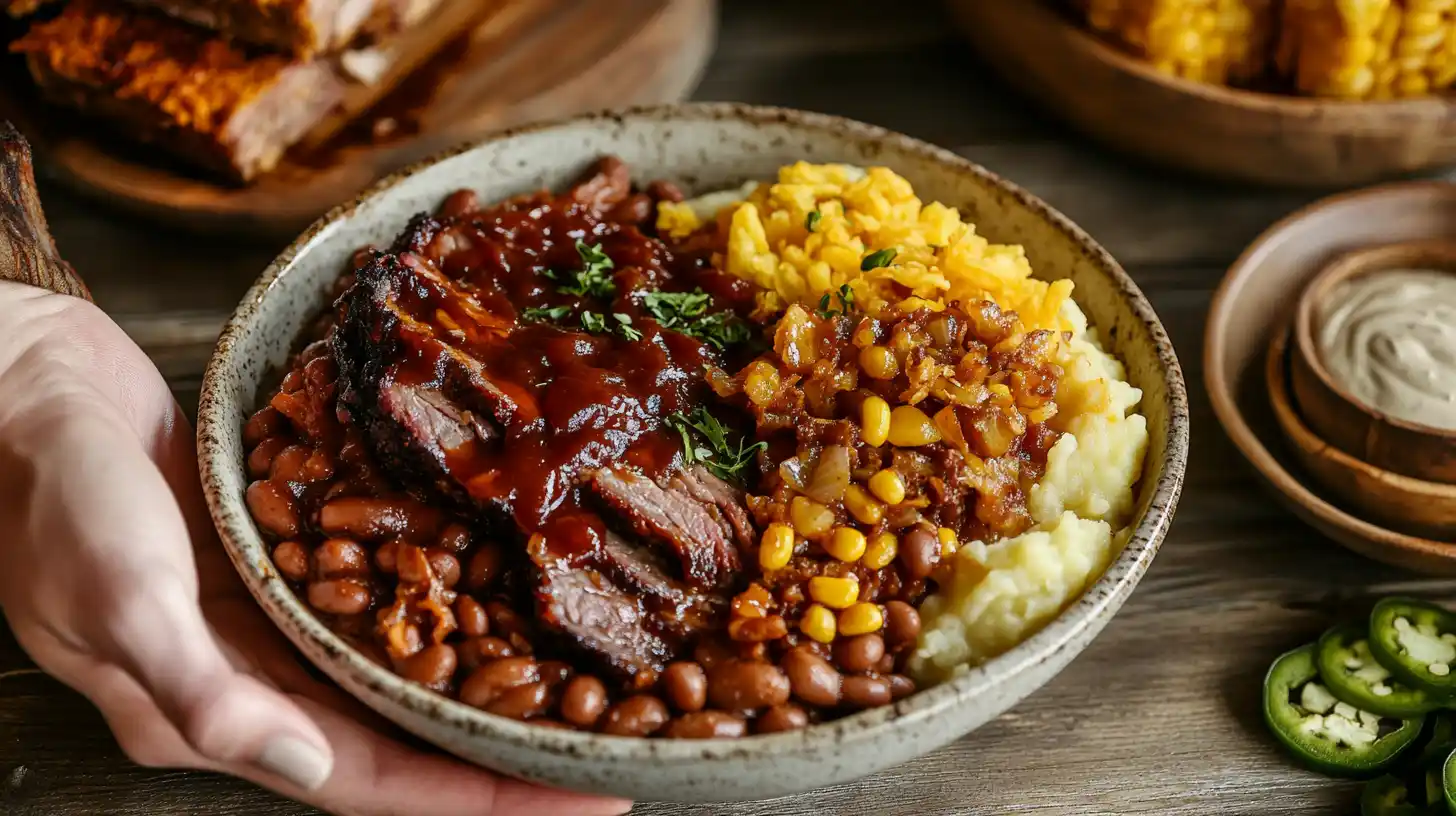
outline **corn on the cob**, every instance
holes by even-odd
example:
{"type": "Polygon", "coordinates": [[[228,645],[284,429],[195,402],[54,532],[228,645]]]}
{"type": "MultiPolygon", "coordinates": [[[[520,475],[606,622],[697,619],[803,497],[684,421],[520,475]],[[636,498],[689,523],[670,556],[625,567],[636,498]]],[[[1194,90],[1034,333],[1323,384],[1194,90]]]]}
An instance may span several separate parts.
{"type": "Polygon", "coordinates": [[[1075,0],[1090,28],[1112,38],[1160,70],[1189,79],[1217,84],[1245,83],[1263,74],[1268,66],[1276,22],[1276,0],[1075,0]]]}
{"type": "Polygon", "coordinates": [[[1280,73],[1292,81],[1296,90],[1305,94],[1352,99],[1382,99],[1417,96],[1448,88],[1456,79],[1456,0],[1286,0],[1276,60],[1280,73]]]}

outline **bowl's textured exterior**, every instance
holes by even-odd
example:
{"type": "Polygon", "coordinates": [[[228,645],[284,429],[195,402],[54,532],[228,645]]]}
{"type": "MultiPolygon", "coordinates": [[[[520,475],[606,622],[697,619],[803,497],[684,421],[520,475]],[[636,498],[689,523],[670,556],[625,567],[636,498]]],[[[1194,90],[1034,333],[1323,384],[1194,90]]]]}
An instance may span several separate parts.
{"type": "Polygon", "coordinates": [[[704,802],[768,798],[851,780],[943,746],[1000,714],[1048,681],[1093,639],[1127,598],[1153,558],[1168,528],[1180,490],[1187,456],[1188,408],[1182,375],[1168,337],[1142,294],[1108,254],[1078,228],[1042,202],[953,153],[867,125],[823,115],[722,104],[701,104],[597,115],[509,132],[385,180],[366,196],[327,215],[281,255],[246,296],[224,332],[205,377],[198,425],[202,476],[213,518],[243,579],[267,613],[310,660],[356,697],[405,729],[467,760],[540,783],[642,799],[704,802]],[[357,246],[387,243],[413,213],[434,209],[451,190],[472,187],[487,201],[543,187],[561,187],[602,154],[615,154],[629,163],[638,179],[667,178],[693,192],[737,186],[749,179],[772,178],[779,166],[799,159],[885,165],[908,177],[922,197],[955,205],[992,240],[1024,244],[1039,276],[1075,280],[1075,297],[1127,365],[1130,380],[1142,389],[1151,438],[1133,536],[1102,578],[1046,628],[1008,653],[953,680],[887,706],[796,732],[734,740],[684,741],[632,739],[539,728],[481,712],[408,683],[354,651],[319,622],[272,569],[267,549],[246,509],[241,422],[263,397],[259,388],[267,370],[282,365],[294,340],[327,301],[331,284],[357,246]]]}

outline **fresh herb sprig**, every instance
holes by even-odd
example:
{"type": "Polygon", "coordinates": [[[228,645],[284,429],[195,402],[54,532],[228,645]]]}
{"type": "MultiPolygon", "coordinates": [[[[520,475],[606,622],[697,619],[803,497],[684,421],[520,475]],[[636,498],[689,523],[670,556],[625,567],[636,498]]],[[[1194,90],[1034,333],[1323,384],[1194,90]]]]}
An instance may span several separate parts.
{"type": "Polygon", "coordinates": [[[529,321],[540,322],[558,322],[566,317],[572,311],[570,306],[556,306],[554,307],[533,307],[524,309],[520,314],[521,318],[529,321]]]}
{"type": "Polygon", "coordinates": [[[610,322],[606,315],[589,311],[584,311],[580,318],[582,329],[591,334],[607,334],[614,333],[631,342],[642,339],[643,334],[632,325],[632,318],[628,315],[621,313],[612,313],[610,322]]]}
{"type": "Polygon", "coordinates": [[[746,341],[751,337],[750,328],[728,311],[708,313],[708,308],[711,304],[711,297],[700,289],[696,289],[692,292],[645,292],[639,297],[643,308],[664,328],[692,336],[721,349],[746,341]]]}
{"type": "Polygon", "coordinates": [[[559,282],[558,289],[561,293],[585,297],[607,298],[616,294],[616,288],[613,278],[614,261],[602,250],[600,245],[590,245],[579,239],[574,245],[583,264],[583,269],[563,273],[547,270],[545,274],[547,278],[559,282]],[[563,275],[570,276],[563,281],[563,275]]]}
{"type": "Polygon", "coordinates": [[[876,268],[889,266],[894,260],[898,253],[896,248],[891,247],[873,252],[864,257],[861,264],[861,270],[866,272],[876,268]]]}
{"type": "Polygon", "coordinates": [[[684,460],[690,465],[701,463],[717,476],[726,480],[741,481],[740,474],[753,459],[757,452],[767,448],[767,442],[761,441],[749,445],[746,438],[740,438],[735,446],[728,438],[728,431],[723,424],[704,407],[700,406],[690,414],[675,412],[665,419],[668,425],[678,431],[684,445],[684,460]],[[705,440],[706,444],[701,445],[694,442],[694,432],[705,440]]]}
{"type": "Polygon", "coordinates": [[[854,308],[854,295],[848,284],[842,284],[833,296],[839,301],[840,309],[830,309],[831,295],[826,292],[819,301],[817,312],[822,318],[829,319],[841,315],[849,315],[854,308]]]}
{"type": "Polygon", "coordinates": [[[818,210],[813,210],[807,214],[805,222],[805,228],[808,233],[813,233],[822,218],[822,213],[818,210]]]}

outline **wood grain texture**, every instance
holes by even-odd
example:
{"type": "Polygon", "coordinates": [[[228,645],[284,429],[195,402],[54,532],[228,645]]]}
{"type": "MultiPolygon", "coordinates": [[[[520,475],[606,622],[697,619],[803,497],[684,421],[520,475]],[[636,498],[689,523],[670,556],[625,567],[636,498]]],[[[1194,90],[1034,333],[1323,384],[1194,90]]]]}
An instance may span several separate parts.
{"type": "MultiPolygon", "coordinates": [[[[233,186],[158,160],[158,156],[96,135],[95,125],[39,104],[21,83],[0,73],[0,112],[11,108],[44,151],[45,169],[68,186],[132,213],[206,233],[251,236],[286,241],[328,210],[394,170],[491,131],[540,118],[557,117],[600,108],[674,101],[689,92],[700,76],[714,40],[714,0],[498,0],[481,19],[479,4],[449,3],[428,22],[431,27],[469,33],[421,70],[432,82],[427,90],[418,76],[406,80],[382,103],[374,91],[351,91],[345,103],[351,110],[374,104],[374,119],[394,118],[400,133],[374,142],[365,126],[351,125],[328,143],[296,149],[278,168],[248,186],[233,186]]],[[[337,119],[319,129],[328,134],[343,124],[337,119]]],[[[427,35],[423,29],[405,37],[427,35]]]]}
{"type": "Polygon", "coordinates": [[[1320,189],[1369,182],[1456,163],[1456,103],[1445,93],[1393,101],[1348,101],[1249,92],[1174,78],[1084,32],[1044,2],[987,2],[983,0],[950,0],[962,29],[1008,80],[1083,131],[1120,150],[1168,165],[1234,181],[1320,189]]]}
{"type": "MultiPolygon", "coordinates": [[[[1260,725],[1257,705],[1261,677],[1276,653],[1311,639],[1341,616],[1360,614],[1379,595],[1401,592],[1456,602],[1456,581],[1426,579],[1361,560],[1302,524],[1264,493],[1219,427],[1202,390],[1201,338],[1212,291],[1235,254],[1265,226],[1312,198],[1304,193],[1270,193],[1163,176],[1066,135],[1006,88],[956,38],[942,9],[932,0],[885,4],[869,0],[734,0],[723,5],[720,47],[699,89],[700,98],[786,104],[853,116],[947,145],[1028,187],[1081,223],[1127,265],[1171,332],[1192,391],[1194,436],[1188,485],[1164,549],[1130,601],[1095,643],[1058,678],[1007,714],[946,750],[857,783],[790,799],[732,806],[639,805],[635,812],[649,816],[947,816],[954,814],[1253,816],[1342,816],[1356,812],[1357,787],[1303,771],[1286,760],[1260,725]]],[[[10,816],[301,816],[314,812],[237,781],[207,775],[146,771],[128,765],[92,709],[53,680],[36,674],[4,675],[31,665],[0,632],[0,812],[10,816]]],[[[60,246],[87,276],[98,298],[162,365],[185,405],[193,403],[200,371],[220,322],[278,246],[209,242],[115,219],[53,189],[44,191],[60,246]]]]}

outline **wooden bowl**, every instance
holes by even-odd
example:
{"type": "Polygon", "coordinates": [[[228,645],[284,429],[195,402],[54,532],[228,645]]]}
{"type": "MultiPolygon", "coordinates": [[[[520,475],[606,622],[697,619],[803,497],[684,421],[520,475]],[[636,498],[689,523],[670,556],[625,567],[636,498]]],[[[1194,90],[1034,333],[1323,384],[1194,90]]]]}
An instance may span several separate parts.
{"type": "Polygon", "coordinates": [[[1292,320],[1294,304],[1307,283],[1337,256],[1366,246],[1402,241],[1456,238],[1456,185],[1436,182],[1409,182],[1385,185],[1326,198],[1281,220],[1256,239],[1231,267],[1215,295],[1206,325],[1203,376],[1214,414],[1235,447],[1282,502],[1300,518],[1344,547],[1376,560],[1425,573],[1456,575],[1456,545],[1399,532],[1354,514],[1306,470],[1276,420],[1267,391],[1266,356],[1271,335],[1292,320]]]}
{"type": "Polygon", "coordinates": [[[1295,404],[1316,435],[1357,460],[1378,470],[1450,485],[1456,484],[1456,432],[1386,415],[1355,395],[1339,383],[1324,364],[1315,341],[1318,308],[1328,301],[1338,285],[1354,278],[1402,268],[1429,268],[1456,274],[1456,243],[1444,241],[1414,241],[1364,249],[1342,256],[1319,272],[1299,297],[1293,328],[1293,349],[1289,366],[1295,404]]]}
{"type": "Polygon", "coordinates": [[[1362,184],[1456,163],[1456,100],[1440,96],[1393,101],[1355,102],[1258,93],[1193,82],[1166,75],[1078,27],[1055,10],[1047,0],[947,0],[962,29],[987,62],[1010,82],[1085,132],[1118,150],[1159,163],[1231,180],[1283,186],[1329,188],[1362,184]]]}
{"type": "Polygon", "coordinates": [[[1301,353],[1290,349],[1290,328],[1274,333],[1270,343],[1265,370],[1269,398],[1276,420],[1290,444],[1293,454],[1306,471],[1326,489],[1367,518],[1403,532],[1456,542],[1456,485],[1425,481],[1394,473],[1361,460],[1324,440],[1303,421],[1290,393],[1291,369],[1297,370],[1301,353]]]}

